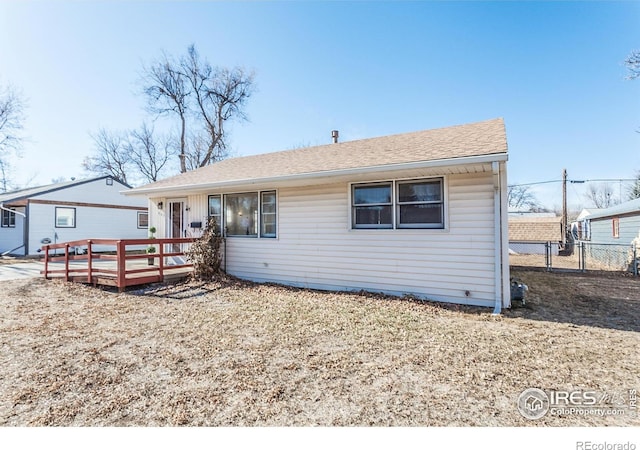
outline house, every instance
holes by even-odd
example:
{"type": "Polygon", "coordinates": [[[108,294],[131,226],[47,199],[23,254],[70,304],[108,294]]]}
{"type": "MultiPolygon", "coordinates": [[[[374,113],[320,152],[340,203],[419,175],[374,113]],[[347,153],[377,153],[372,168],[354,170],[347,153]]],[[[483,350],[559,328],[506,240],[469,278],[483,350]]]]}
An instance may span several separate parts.
{"type": "Polygon", "coordinates": [[[509,248],[514,252],[518,254],[546,254],[546,243],[551,241],[552,245],[551,250],[553,255],[557,255],[559,251],[559,244],[562,240],[562,218],[549,213],[537,214],[510,214],[508,221],[509,248]]]}
{"type": "Polygon", "coordinates": [[[406,294],[439,301],[501,308],[510,306],[507,230],[506,176],[507,146],[505,127],[502,118],[477,123],[229,159],[189,172],[130,190],[126,195],[143,195],[149,198],[149,223],[157,228],[159,237],[198,236],[208,217],[215,217],[221,224],[226,238],[224,263],[228,274],[259,282],[272,282],[316,289],[353,291],[368,290],[402,296],[406,294]]]}
{"type": "Polygon", "coordinates": [[[589,223],[587,217],[592,214],[602,211],[602,208],[591,208],[587,209],[584,209],[581,211],[573,222],[571,222],[570,228],[575,240],[590,240],[591,238],[589,223]]]}
{"type": "Polygon", "coordinates": [[[587,250],[591,257],[609,266],[627,267],[631,262],[633,253],[632,244],[636,249],[636,253],[640,255],[640,199],[636,199],[612,207],[596,211],[584,217],[591,235],[587,250]]]}
{"type": "Polygon", "coordinates": [[[123,196],[120,192],[129,186],[109,176],[102,176],[96,178],[81,180],[75,180],[0,194],[0,211],[1,215],[0,238],[0,253],[16,255],[38,255],[43,244],[94,238],[147,238],[148,218],[147,202],[139,198],[123,196]]]}

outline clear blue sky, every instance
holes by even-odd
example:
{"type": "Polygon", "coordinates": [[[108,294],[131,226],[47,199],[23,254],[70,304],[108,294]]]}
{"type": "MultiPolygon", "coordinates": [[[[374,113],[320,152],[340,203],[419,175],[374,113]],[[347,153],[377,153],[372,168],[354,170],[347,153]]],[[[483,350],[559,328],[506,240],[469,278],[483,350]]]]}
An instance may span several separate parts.
{"type": "MultiPolygon", "coordinates": [[[[341,141],[406,132],[503,117],[506,121],[510,154],[509,183],[524,183],[558,179],[565,167],[572,179],[631,178],[640,165],[640,80],[626,81],[623,60],[634,49],[640,49],[640,2],[192,2],[34,2],[22,0],[0,3],[0,83],[18,86],[28,100],[26,132],[30,139],[24,146],[23,157],[15,162],[15,181],[23,183],[35,175],[35,184],[45,184],[58,177],[84,177],[80,162],[94,150],[89,133],[101,128],[124,129],[138,126],[146,114],[138,82],[142,64],[151,62],[164,51],[178,56],[192,42],[211,63],[226,66],[240,65],[255,70],[258,90],[248,103],[249,122],[233,125],[232,148],[238,156],[330,142],[330,130],[339,129],[341,141]]],[[[560,205],[560,184],[538,186],[536,192],[548,206],[560,205]]],[[[573,204],[585,203],[576,184],[568,192],[573,204]]]]}

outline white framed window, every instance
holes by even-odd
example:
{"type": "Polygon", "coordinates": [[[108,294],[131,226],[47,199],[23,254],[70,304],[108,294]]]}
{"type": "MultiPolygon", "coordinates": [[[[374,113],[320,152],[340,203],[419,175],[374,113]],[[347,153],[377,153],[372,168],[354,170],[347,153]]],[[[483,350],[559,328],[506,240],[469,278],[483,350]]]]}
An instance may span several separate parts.
{"type": "Polygon", "coordinates": [[[391,182],[384,182],[382,183],[358,184],[352,185],[352,224],[353,228],[393,228],[393,207],[392,203],[393,195],[391,182]]]}
{"type": "Polygon", "coordinates": [[[149,216],[147,211],[138,211],[137,214],[137,228],[140,229],[147,229],[149,225],[148,220],[149,216]]]}
{"type": "Polygon", "coordinates": [[[397,211],[397,228],[444,228],[444,198],[443,179],[437,177],[437,179],[402,181],[396,182],[397,201],[396,205],[397,211]]]}
{"type": "Polygon", "coordinates": [[[444,177],[422,179],[389,181],[370,183],[357,183],[351,185],[351,217],[353,229],[401,229],[406,228],[445,229],[445,204],[444,177]]]}
{"type": "Polygon", "coordinates": [[[62,207],[55,207],[55,228],[75,228],[76,224],[76,208],[62,207]]]}
{"type": "Polygon", "coordinates": [[[612,217],[612,236],[614,239],[618,239],[619,237],[619,219],[618,217],[614,217],[613,219],[612,217]]]}
{"type": "Polygon", "coordinates": [[[267,191],[265,192],[261,192],[261,227],[260,236],[267,238],[276,238],[277,220],[277,212],[276,191],[267,191]]]}
{"type": "Polygon", "coordinates": [[[258,237],[258,209],[259,197],[257,192],[250,193],[236,194],[226,194],[224,197],[225,208],[224,212],[225,218],[225,232],[227,236],[244,237],[258,237]]]}
{"type": "Polygon", "coordinates": [[[3,209],[2,212],[1,227],[6,228],[14,228],[15,226],[15,219],[16,215],[14,211],[3,209]]]}
{"type": "Polygon", "coordinates": [[[215,218],[217,225],[222,229],[222,210],[221,195],[209,195],[208,200],[208,218],[215,218]]]}

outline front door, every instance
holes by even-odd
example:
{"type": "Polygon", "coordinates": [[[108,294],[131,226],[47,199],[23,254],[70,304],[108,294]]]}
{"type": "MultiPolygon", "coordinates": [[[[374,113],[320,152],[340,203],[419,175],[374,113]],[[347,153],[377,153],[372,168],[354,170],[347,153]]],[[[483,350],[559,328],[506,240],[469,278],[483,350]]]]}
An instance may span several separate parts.
{"type": "MultiPolygon", "coordinates": [[[[170,199],[168,202],[169,207],[168,222],[168,237],[173,238],[181,238],[186,236],[186,230],[184,221],[185,219],[185,199],[170,199]]],[[[175,252],[181,251],[181,244],[173,244],[170,251],[175,252]]]]}

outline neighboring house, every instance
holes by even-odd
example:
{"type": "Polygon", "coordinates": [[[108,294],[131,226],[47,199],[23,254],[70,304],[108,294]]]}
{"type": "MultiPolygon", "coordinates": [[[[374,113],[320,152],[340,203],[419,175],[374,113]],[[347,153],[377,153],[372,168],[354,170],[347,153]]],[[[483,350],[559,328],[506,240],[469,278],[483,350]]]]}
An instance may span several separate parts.
{"type": "Polygon", "coordinates": [[[591,240],[591,232],[589,226],[589,222],[586,218],[590,215],[602,211],[602,208],[591,208],[587,209],[583,209],[576,218],[571,224],[571,231],[573,235],[575,240],[591,240]]]}
{"type": "Polygon", "coordinates": [[[148,219],[147,202],[140,199],[123,196],[120,192],[131,187],[109,176],[103,176],[97,178],[59,183],[0,194],[1,225],[0,230],[0,254],[27,255],[39,254],[44,244],[94,238],[146,238],[148,234],[148,219]]]}
{"type": "Polygon", "coordinates": [[[562,240],[562,217],[549,216],[545,215],[544,216],[514,215],[510,214],[508,223],[509,231],[509,247],[511,251],[520,254],[546,254],[546,243],[550,242],[553,244],[551,248],[552,254],[557,255],[559,251],[559,244],[562,240]]]}
{"type": "MultiPolygon", "coordinates": [[[[590,256],[609,266],[617,266],[625,268],[631,261],[633,252],[632,243],[636,246],[640,238],[640,199],[636,199],[605,209],[598,210],[585,217],[590,231],[590,242],[588,249],[590,256]]],[[[636,252],[640,253],[640,247],[636,252]]]]}
{"type": "Polygon", "coordinates": [[[372,291],[466,304],[501,307],[510,305],[507,229],[506,175],[507,143],[503,119],[495,119],[479,123],[229,159],[202,168],[131,190],[126,195],[143,195],[149,198],[150,224],[157,228],[159,237],[198,236],[208,217],[214,216],[222,225],[226,239],[225,266],[228,273],[241,278],[325,290],[372,291]]]}

